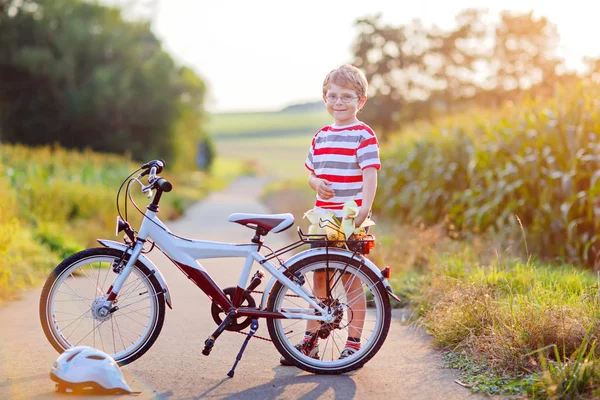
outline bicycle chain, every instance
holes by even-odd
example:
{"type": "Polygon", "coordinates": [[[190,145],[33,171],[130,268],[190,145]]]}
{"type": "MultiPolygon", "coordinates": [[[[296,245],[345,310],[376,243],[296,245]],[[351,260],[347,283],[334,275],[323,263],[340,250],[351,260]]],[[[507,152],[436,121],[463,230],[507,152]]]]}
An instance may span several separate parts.
{"type": "MultiPolygon", "coordinates": [[[[285,297],[290,297],[301,298],[301,296],[290,294],[286,294],[285,297]]],[[[265,293],[262,291],[258,291],[254,290],[249,293],[256,293],[261,294],[265,293]]],[[[323,297],[320,297],[319,300],[324,300],[327,298],[323,297]]],[[[312,298],[318,298],[313,296],[312,298]]]]}
{"type": "MultiPolygon", "coordinates": [[[[254,335],[251,337],[255,338],[270,342],[272,342],[273,341],[269,338],[266,338],[258,335],[254,335]]],[[[242,331],[238,331],[238,333],[245,335],[249,335],[249,332],[242,331]]]]}

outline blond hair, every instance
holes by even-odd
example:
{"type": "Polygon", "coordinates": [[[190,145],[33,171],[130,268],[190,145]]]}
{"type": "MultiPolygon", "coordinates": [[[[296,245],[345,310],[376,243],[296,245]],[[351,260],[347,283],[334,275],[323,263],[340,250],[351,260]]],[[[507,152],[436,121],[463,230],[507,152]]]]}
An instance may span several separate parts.
{"type": "Polygon", "coordinates": [[[323,95],[325,96],[331,85],[334,84],[341,86],[345,88],[355,90],[360,100],[367,96],[368,82],[363,72],[353,65],[345,64],[336,69],[332,70],[325,78],[323,85],[323,95]]]}

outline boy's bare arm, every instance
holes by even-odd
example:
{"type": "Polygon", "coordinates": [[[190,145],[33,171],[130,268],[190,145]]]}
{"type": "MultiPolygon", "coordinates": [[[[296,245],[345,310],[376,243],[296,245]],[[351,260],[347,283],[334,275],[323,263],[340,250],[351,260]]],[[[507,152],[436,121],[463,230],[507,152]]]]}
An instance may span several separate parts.
{"type": "Polygon", "coordinates": [[[367,168],[363,170],[363,193],[362,205],[358,214],[355,219],[355,226],[360,226],[364,222],[367,217],[372,206],[374,200],[377,187],[377,169],[373,167],[371,168],[367,168]]]}
{"type": "Polygon", "coordinates": [[[335,192],[329,187],[330,183],[327,179],[318,178],[312,171],[309,176],[309,185],[312,189],[316,191],[320,198],[327,200],[331,198],[335,195],[335,192]]]}

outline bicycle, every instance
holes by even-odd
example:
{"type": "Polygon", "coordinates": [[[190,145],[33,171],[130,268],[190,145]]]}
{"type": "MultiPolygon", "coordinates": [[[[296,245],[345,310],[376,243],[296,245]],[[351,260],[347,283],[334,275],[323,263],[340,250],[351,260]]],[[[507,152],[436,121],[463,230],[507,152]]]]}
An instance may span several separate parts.
{"type": "Polygon", "coordinates": [[[228,375],[232,378],[248,342],[258,328],[258,319],[265,317],[270,338],[281,355],[303,370],[319,374],[339,374],[360,368],[376,354],[383,344],[389,331],[391,316],[390,296],[398,301],[388,282],[389,266],[380,271],[370,260],[359,254],[358,250],[375,244],[373,235],[364,240],[343,242],[346,248],[337,247],[321,235],[305,235],[298,226],[299,240],[275,251],[264,245],[263,235],[281,233],[294,224],[293,214],[231,214],[228,220],[255,230],[250,243],[239,244],[188,239],[173,234],[157,216],[162,195],[172,190],[172,184],[158,175],[166,164],[161,160],[154,160],[141,166],[123,181],[117,193],[117,235],[123,232],[124,243],[98,238],[101,247],[87,249],[69,256],[54,269],[43,287],[39,308],[42,327],[49,342],[59,353],[75,345],[97,346],[112,356],[119,365],[126,365],[139,358],[151,348],[161,331],[167,307],[172,308],[171,294],[162,273],[144,254],[157,247],[212,300],[211,313],[218,328],[206,339],[202,354],[209,355],[217,339],[225,330],[241,332],[250,326],[250,330],[228,375]],[[348,293],[349,283],[357,279],[369,300],[361,332],[363,345],[359,351],[347,358],[338,359],[340,348],[338,342],[346,340],[347,328],[353,324],[353,302],[359,293],[348,293]],[[220,288],[196,260],[221,257],[246,258],[237,287],[220,288]],[[306,320],[319,320],[319,328],[313,335],[326,343],[318,359],[313,359],[294,347],[303,336],[306,320]],[[326,271],[326,295],[318,297],[312,293],[313,271],[326,271]],[[252,296],[265,275],[260,269],[250,278],[250,274],[255,261],[271,275],[258,305],[252,296]],[[143,212],[132,199],[131,188],[136,182],[152,201],[143,212]],[[143,215],[139,231],[134,230],[127,219],[127,200],[143,215]],[[316,243],[324,246],[303,251],[284,261],[280,256],[303,245],[316,243]],[[122,216],[118,199],[125,184],[125,212],[122,216]],[[147,186],[140,180],[146,175],[148,180],[147,186]],[[262,256],[262,249],[270,252],[262,256]]]}

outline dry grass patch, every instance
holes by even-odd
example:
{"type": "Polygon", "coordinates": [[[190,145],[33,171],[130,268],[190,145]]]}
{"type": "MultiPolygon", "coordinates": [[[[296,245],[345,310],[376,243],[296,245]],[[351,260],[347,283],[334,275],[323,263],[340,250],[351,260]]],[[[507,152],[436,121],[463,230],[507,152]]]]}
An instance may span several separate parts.
{"type": "Polygon", "coordinates": [[[470,338],[479,336],[484,328],[493,323],[495,316],[495,304],[493,292],[488,288],[463,283],[451,278],[441,278],[446,289],[440,299],[432,303],[432,308],[423,315],[424,326],[433,336],[438,345],[446,347],[459,347],[467,345],[470,338]]]}

